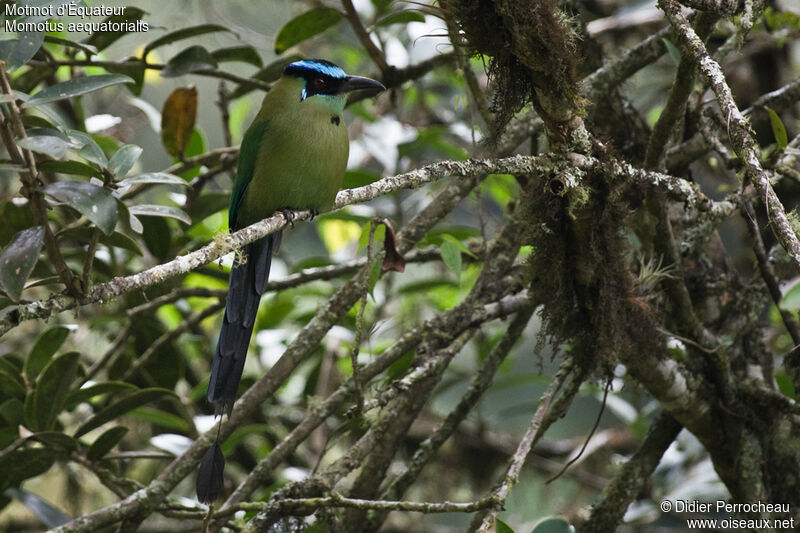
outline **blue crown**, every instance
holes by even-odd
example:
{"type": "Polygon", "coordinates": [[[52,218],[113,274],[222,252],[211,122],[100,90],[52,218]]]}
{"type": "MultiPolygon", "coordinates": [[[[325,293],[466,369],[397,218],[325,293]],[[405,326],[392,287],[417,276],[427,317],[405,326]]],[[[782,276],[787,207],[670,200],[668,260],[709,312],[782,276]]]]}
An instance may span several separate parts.
{"type": "Polygon", "coordinates": [[[326,60],[320,59],[309,59],[305,60],[296,61],[288,65],[284,70],[284,74],[299,76],[311,73],[317,73],[337,79],[343,79],[347,77],[346,73],[338,66],[326,60]]]}

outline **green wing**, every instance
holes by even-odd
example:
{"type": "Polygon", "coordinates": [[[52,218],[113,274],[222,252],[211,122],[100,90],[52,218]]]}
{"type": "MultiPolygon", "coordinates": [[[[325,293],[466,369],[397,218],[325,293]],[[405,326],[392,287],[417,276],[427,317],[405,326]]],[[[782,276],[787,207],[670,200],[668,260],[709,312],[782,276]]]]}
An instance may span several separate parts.
{"type": "Polygon", "coordinates": [[[239,155],[237,173],[230,199],[229,212],[229,226],[232,231],[240,229],[237,222],[237,218],[240,206],[247,192],[248,187],[253,177],[258,153],[262,143],[263,138],[267,130],[268,123],[267,119],[253,123],[247,131],[242,142],[239,155]]]}

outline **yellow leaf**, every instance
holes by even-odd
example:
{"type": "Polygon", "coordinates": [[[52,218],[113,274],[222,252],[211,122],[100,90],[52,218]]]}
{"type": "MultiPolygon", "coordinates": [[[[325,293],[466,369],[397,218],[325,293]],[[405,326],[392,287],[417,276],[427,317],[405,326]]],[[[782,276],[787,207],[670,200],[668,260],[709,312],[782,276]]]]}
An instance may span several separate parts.
{"type": "Polygon", "coordinates": [[[162,141],[169,154],[175,157],[181,157],[189,142],[193,131],[197,113],[198,94],[195,86],[181,88],[177,88],[170,94],[164,104],[162,111],[162,141]]]}

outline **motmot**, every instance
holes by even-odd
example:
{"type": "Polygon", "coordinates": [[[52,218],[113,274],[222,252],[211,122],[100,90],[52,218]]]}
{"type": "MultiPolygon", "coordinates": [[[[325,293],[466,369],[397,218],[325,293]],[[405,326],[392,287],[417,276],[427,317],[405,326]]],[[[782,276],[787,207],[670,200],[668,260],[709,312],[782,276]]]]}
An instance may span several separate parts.
{"type": "MultiPolygon", "coordinates": [[[[374,79],[347,75],[342,68],[326,60],[308,59],[290,63],[267,94],[258,113],[243,137],[229,207],[229,229],[236,231],[280,211],[291,222],[294,210],[309,210],[313,215],[332,206],[343,181],[349,154],[349,142],[347,129],[342,117],[349,92],[356,90],[384,91],[384,85],[374,79]]],[[[246,246],[231,270],[226,304],[207,391],[207,398],[215,407],[215,414],[230,416],[237,393],[261,297],[266,288],[272,257],[280,246],[281,232],[276,232],[246,246]]],[[[224,459],[218,441],[212,445],[201,463],[197,481],[198,499],[206,504],[216,500],[222,485],[224,459]]]]}

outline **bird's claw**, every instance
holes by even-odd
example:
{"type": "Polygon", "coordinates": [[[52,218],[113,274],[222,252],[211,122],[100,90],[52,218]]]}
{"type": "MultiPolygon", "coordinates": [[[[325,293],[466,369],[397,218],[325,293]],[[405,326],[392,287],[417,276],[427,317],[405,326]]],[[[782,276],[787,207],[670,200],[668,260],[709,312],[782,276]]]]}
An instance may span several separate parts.
{"type": "Polygon", "coordinates": [[[283,208],[279,210],[293,229],[294,227],[294,223],[295,215],[294,211],[288,208],[283,208]]]}
{"type": "Polygon", "coordinates": [[[312,209],[314,208],[310,209],[311,216],[310,221],[313,221],[319,214],[319,210],[317,209],[312,209]]]}

